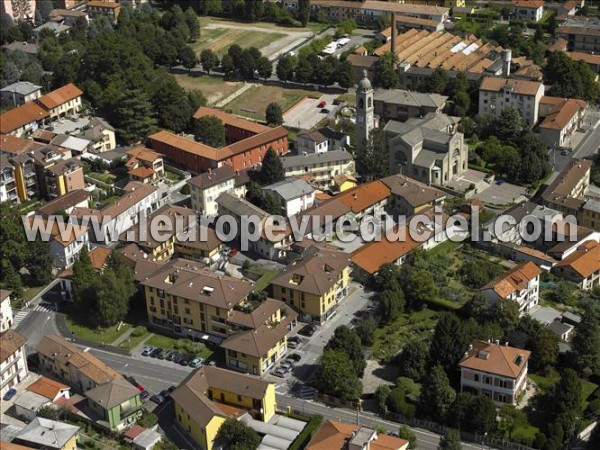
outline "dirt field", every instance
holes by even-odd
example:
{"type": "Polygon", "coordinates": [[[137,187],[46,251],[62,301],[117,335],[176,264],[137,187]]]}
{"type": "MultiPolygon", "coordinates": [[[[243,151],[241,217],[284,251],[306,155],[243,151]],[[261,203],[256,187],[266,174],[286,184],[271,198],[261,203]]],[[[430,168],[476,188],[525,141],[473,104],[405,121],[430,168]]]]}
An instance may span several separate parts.
{"type": "Polygon", "coordinates": [[[211,18],[201,18],[201,35],[199,40],[193,45],[193,49],[198,53],[207,48],[211,49],[221,57],[231,45],[236,44],[243,48],[256,47],[267,57],[274,59],[280,54],[288,51],[314,34],[310,29],[299,29],[278,27],[272,24],[254,24],[250,25],[236,22],[211,18]]]}
{"type": "Polygon", "coordinates": [[[208,76],[194,77],[186,75],[174,75],[179,85],[187,90],[200,90],[207,99],[209,106],[228,96],[239,89],[243,83],[237,82],[229,82],[225,81],[221,78],[208,76]]]}
{"type": "Polygon", "coordinates": [[[225,106],[225,110],[230,110],[236,114],[252,118],[258,120],[264,120],[266,107],[269,103],[274,102],[279,104],[284,112],[301,99],[308,96],[317,98],[321,96],[320,92],[297,89],[286,89],[276,86],[266,86],[261,85],[253,87],[225,106]]]}

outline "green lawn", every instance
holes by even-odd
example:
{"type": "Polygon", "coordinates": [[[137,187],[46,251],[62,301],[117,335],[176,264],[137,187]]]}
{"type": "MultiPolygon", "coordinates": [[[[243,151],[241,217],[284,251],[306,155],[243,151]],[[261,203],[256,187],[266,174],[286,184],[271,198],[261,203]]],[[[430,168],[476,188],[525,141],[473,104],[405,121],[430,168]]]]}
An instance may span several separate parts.
{"type": "Polygon", "coordinates": [[[269,285],[271,280],[280,273],[278,271],[270,270],[265,270],[264,272],[263,270],[263,274],[256,282],[254,288],[258,291],[262,291],[266,289],[269,285]]]}
{"type": "Polygon", "coordinates": [[[140,336],[131,336],[123,342],[120,346],[120,347],[128,350],[132,350],[138,346],[152,334],[148,332],[147,332],[140,336]]]}
{"type": "Polygon", "coordinates": [[[431,336],[437,322],[438,314],[434,311],[427,309],[408,314],[402,314],[392,323],[377,329],[374,334],[374,343],[372,347],[373,358],[382,362],[389,362],[402,348],[409,341],[425,339],[431,336]]]}
{"type": "Polygon", "coordinates": [[[454,242],[450,240],[447,240],[447,241],[440,244],[435,247],[429,251],[429,255],[433,256],[444,253],[450,253],[452,252],[459,247],[462,243],[460,242],[454,242]]]}
{"type": "Polygon", "coordinates": [[[65,319],[67,326],[72,333],[75,333],[75,339],[79,338],[98,343],[109,345],[132,326],[130,324],[124,323],[117,331],[117,325],[104,328],[91,328],[74,321],[71,317],[66,317],[65,319]]]}
{"type": "Polygon", "coordinates": [[[552,372],[551,374],[545,375],[530,373],[529,372],[528,376],[531,380],[535,382],[539,389],[544,393],[548,388],[554,384],[559,380],[560,376],[557,372],[552,372]]]}
{"type": "Polygon", "coordinates": [[[174,349],[186,353],[191,353],[196,354],[202,358],[207,359],[211,357],[213,353],[213,351],[201,343],[195,343],[188,339],[177,339],[162,335],[155,334],[144,343],[149,346],[158,347],[169,350],[173,350],[174,349]]]}
{"type": "Polygon", "coordinates": [[[32,287],[24,288],[23,293],[23,302],[27,302],[30,301],[37,295],[41,292],[44,287],[45,286],[41,286],[39,287],[32,287]]]}
{"type": "Polygon", "coordinates": [[[200,39],[192,45],[193,50],[198,53],[205,49],[209,48],[219,56],[219,58],[223,56],[231,45],[238,45],[242,48],[257,47],[259,50],[268,46],[272,43],[285,37],[286,33],[270,32],[262,32],[255,30],[246,30],[242,28],[237,29],[231,28],[203,28],[200,39]]]}
{"type": "Polygon", "coordinates": [[[265,109],[269,103],[274,102],[279,104],[284,112],[305,97],[311,97],[318,98],[322,95],[315,91],[299,89],[288,89],[277,86],[269,86],[262,85],[252,87],[230,102],[225,106],[226,110],[238,115],[245,116],[256,120],[265,121],[265,109]]]}
{"type": "Polygon", "coordinates": [[[598,385],[586,380],[582,380],[582,409],[584,412],[587,408],[589,403],[588,398],[598,389],[598,385]]]}
{"type": "Polygon", "coordinates": [[[203,96],[207,99],[208,105],[216,104],[220,100],[227,97],[235,92],[243,86],[241,82],[226,81],[221,77],[205,75],[199,77],[179,74],[174,74],[175,78],[178,84],[184,89],[189,91],[198,90],[202,92],[203,96]]]}
{"type": "Polygon", "coordinates": [[[165,174],[167,179],[172,182],[175,183],[176,183],[182,180],[182,177],[178,174],[169,170],[165,170],[165,174]]]}
{"type": "Polygon", "coordinates": [[[116,177],[114,175],[96,172],[89,172],[88,176],[98,181],[108,184],[112,184],[116,181],[116,177]]]}

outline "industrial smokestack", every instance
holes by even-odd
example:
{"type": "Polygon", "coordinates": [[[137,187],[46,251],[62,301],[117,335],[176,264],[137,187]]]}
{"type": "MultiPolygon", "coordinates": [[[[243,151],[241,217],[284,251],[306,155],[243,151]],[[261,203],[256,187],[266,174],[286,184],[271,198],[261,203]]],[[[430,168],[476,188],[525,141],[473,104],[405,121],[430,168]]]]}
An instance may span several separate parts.
{"type": "Polygon", "coordinates": [[[510,76],[511,63],[512,57],[512,50],[510,49],[504,49],[502,53],[502,73],[504,77],[506,77],[510,76]]]}
{"type": "Polygon", "coordinates": [[[397,39],[396,20],[396,15],[392,12],[391,19],[391,48],[392,54],[396,55],[396,43],[397,39]]]}

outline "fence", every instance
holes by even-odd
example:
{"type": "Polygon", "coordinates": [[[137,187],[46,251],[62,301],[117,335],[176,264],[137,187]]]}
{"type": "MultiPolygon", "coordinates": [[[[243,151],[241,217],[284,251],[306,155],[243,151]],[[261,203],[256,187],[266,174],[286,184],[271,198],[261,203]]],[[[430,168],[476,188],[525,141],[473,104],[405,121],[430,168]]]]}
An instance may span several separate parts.
{"type": "MultiPolygon", "coordinates": [[[[534,450],[534,449],[525,445],[503,439],[499,439],[494,437],[481,435],[476,433],[470,433],[465,431],[461,431],[461,440],[482,445],[483,449],[485,446],[498,448],[504,450],[534,450]]],[[[448,428],[445,426],[435,422],[414,418],[408,418],[399,414],[392,413],[388,413],[386,419],[405,424],[411,427],[426,429],[438,434],[444,434],[448,428]]]]}

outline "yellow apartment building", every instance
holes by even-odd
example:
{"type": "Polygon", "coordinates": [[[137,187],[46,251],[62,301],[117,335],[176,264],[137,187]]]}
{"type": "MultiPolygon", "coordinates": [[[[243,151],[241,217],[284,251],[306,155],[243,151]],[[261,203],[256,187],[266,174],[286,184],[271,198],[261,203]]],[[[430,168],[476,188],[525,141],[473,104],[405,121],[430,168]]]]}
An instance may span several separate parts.
{"type": "Polygon", "coordinates": [[[229,418],[239,418],[246,414],[251,414],[254,419],[266,422],[272,418],[276,411],[276,402],[274,385],[263,380],[258,377],[209,366],[202,366],[190,375],[173,392],[171,396],[175,406],[175,423],[196,442],[203,450],[212,450],[215,438],[221,425],[229,418]]]}
{"type": "Polygon", "coordinates": [[[287,266],[284,271],[274,278],[271,282],[273,297],[284,302],[304,314],[310,316],[312,320],[323,323],[330,318],[337,308],[340,301],[345,297],[350,279],[350,262],[347,254],[339,251],[319,249],[314,245],[305,250],[300,258],[287,266]]]}

